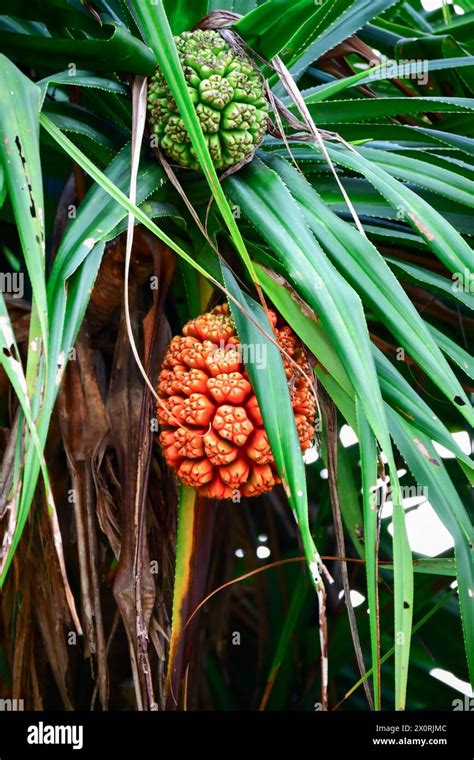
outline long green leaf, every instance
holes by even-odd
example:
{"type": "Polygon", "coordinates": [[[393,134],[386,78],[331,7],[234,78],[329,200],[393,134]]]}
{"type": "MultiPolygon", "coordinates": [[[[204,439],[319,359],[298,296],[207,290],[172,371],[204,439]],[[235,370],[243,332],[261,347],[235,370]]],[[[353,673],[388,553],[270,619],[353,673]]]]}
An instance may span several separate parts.
{"type": "MultiPolygon", "coordinates": [[[[275,275],[271,276],[262,266],[256,266],[263,289],[289,324],[297,333],[317,359],[316,374],[347,421],[354,429],[357,427],[354,403],[354,391],[329,334],[315,315],[310,313],[306,304],[297,302],[291,292],[279,282],[275,275]]],[[[422,432],[448,449],[472,472],[474,465],[470,457],[463,452],[441,420],[390,361],[373,343],[372,351],[384,401],[422,432]]]]}
{"type": "Polygon", "coordinates": [[[421,283],[425,286],[427,291],[438,293],[443,296],[453,299],[458,300],[470,309],[474,309],[474,293],[470,293],[463,283],[461,277],[459,284],[442,276],[432,272],[428,269],[390,256],[384,256],[385,260],[389,263],[390,267],[399,271],[401,280],[407,278],[409,282],[421,283]]]}
{"type": "Polygon", "coordinates": [[[370,632],[375,710],[381,710],[380,655],[380,631],[378,618],[379,602],[378,598],[377,577],[378,573],[377,566],[377,532],[378,514],[376,496],[377,472],[377,456],[376,441],[358,401],[356,405],[358,425],[357,429],[358,433],[361,463],[364,525],[364,541],[366,565],[366,576],[367,582],[370,632]]]}
{"type": "Polygon", "coordinates": [[[309,110],[317,125],[340,124],[364,121],[369,122],[385,117],[397,116],[402,112],[406,114],[443,113],[462,113],[467,114],[474,109],[474,99],[466,98],[434,97],[416,97],[408,98],[396,97],[371,99],[369,109],[365,99],[332,100],[319,103],[316,96],[309,96],[306,100],[309,110]]]}
{"type": "Polygon", "coordinates": [[[382,169],[355,152],[346,150],[335,146],[327,146],[328,152],[333,161],[364,175],[378,191],[403,217],[421,236],[433,251],[453,273],[462,272],[469,269],[472,261],[472,250],[457,231],[431,206],[421,197],[389,175],[382,169]]]}
{"type": "MultiPolygon", "coordinates": [[[[318,554],[309,528],[308,508],[305,470],[286,376],[280,352],[274,343],[267,338],[257,328],[231,301],[230,306],[241,344],[253,347],[258,345],[262,347],[262,354],[266,359],[262,366],[254,361],[248,361],[246,367],[256,394],[275,461],[282,483],[298,524],[311,578],[317,587],[320,582],[318,554]]],[[[268,335],[272,335],[272,328],[262,308],[241,290],[235,278],[227,266],[223,263],[222,270],[224,281],[229,293],[239,302],[268,335]]],[[[250,360],[253,354],[249,350],[248,355],[250,360]]]]}
{"type": "MultiPolygon", "coordinates": [[[[447,363],[425,324],[376,248],[353,227],[337,217],[322,201],[315,189],[286,161],[278,157],[272,157],[266,161],[282,178],[301,207],[307,223],[332,260],[344,274],[347,279],[408,351],[413,358],[451,400],[470,409],[469,401],[462,387],[447,363]]],[[[474,415],[468,413],[467,419],[474,422],[474,415]]]]}
{"type": "MultiPolygon", "coordinates": [[[[39,116],[40,90],[27,78],[4,56],[0,54],[0,161],[15,217],[33,293],[33,299],[30,320],[26,374],[26,394],[28,402],[20,396],[20,402],[28,403],[27,422],[35,422],[43,400],[42,386],[49,345],[49,331],[46,298],[45,273],[44,208],[39,143],[39,116]]],[[[25,483],[34,472],[37,476],[43,464],[38,448],[36,435],[32,433],[30,424],[26,444],[31,446],[31,458],[25,457],[23,471],[16,474],[21,487],[15,528],[4,563],[0,584],[2,584],[20,538],[29,513],[31,499],[25,496],[25,483]]]]}
{"type": "Polygon", "coordinates": [[[271,0],[260,5],[233,25],[233,29],[241,35],[249,45],[263,57],[269,60],[284,50],[286,56],[290,55],[292,51],[296,52],[299,45],[298,38],[298,32],[303,30],[306,24],[314,28],[317,24],[318,17],[322,15],[322,9],[312,0],[298,0],[290,4],[285,0],[271,0]]]}
{"type": "Polygon", "coordinates": [[[422,161],[396,153],[362,147],[358,147],[358,153],[382,168],[392,176],[435,193],[443,195],[456,202],[472,207],[474,206],[474,183],[470,180],[455,172],[438,167],[433,163],[432,156],[430,161],[422,161]]]}
{"type": "Polygon", "coordinates": [[[24,65],[55,70],[65,68],[72,62],[79,67],[108,72],[112,70],[145,75],[151,74],[156,66],[155,57],[149,48],[133,35],[122,25],[112,22],[110,23],[96,24],[93,33],[89,38],[75,39],[68,35],[64,37],[14,33],[0,30],[0,47],[4,53],[24,65]]]}
{"type": "Polygon", "coordinates": [[[300,209],[277,174],[255,159],[246,169],[226,181],[226,189],[230,196],[270,245],[299,293],[316,312],[333,340],[356,394],[360,398],[367,418],[388,459],[394,494],[395,627],[397,640],[396,659],[396,704],[398,709],[404,709],[409,658],[413,597],[413,575],[411,555],[405,528],[404,515],[382,398],[373,361],[367,327],[360,299],[333,266],[316,240],[307,227],[300,209]]]}
{"type": "MultiPolygon", "coordinates": [[[[3,168],[4,179],[11,201],[33,291],[38,320],[41,327],[41,338],[47,351],[48,326],[47,319],[45,275],[44,210],[42,180],[39,147],[39,116],[40,90],[10,62],[4,55],[0,55],[0,161],[3,168]]],[[[38,354],[42,351],[38,345],[38,354]]]]}
{"type": "Polygon", "coordinates": [[[438,329],[430,324],[429,328],[436,341],[445,354],[451,358],[471,379],[474,379],[474,360],[473,356],[438,329]]]}
{"type": "Polygon", "coordinates": [[[461,501],[442,463],[439,459],[429,439],[413,429],[410,424],[394,412],[390,412],[390,425],[397,445],[418,483],[427,490],[429,500],[441,520],[452,536],[455,543],[456,565],[461,615],[465,640],[465,645],[471,681],[474,687],[474,612],[472,598],[474,583],[474,536],[472,526],[461,501]],[[423,456],[419,456],[420,448],[427,453],[423,456]]]}
{"type": "Polygon", "coordinates": [[[187,0],[164,0],[164,7],[169,20],[170,26],[174,35],[179,34],[184,31],[188,31],[194,28],[208,12],[208,0],[195,0],[191,3],[187,0]]]}
{"type": "Polygon", "coordinates": [[[447,59],[421,60],[412,60],[407,63],[392,61],[388,63],[381,63],[347,77],[311,88],[302,91],[302,95],[306,100],[311,97],[312,102],[322,102],[337,95],[347,89],[389,79],[396,78],[400,79],[413,77],[415,75],[421,76],[430,71],[444,70],[452,68],[469,67],[474,67],[474,56],[466,56],[447,59]]]}
{"type": "Polygon", "coordinates": [[[296,81],[310,64],[322,55],[352,35],[368,21],[394,4],[396,0],[334,0],[328,8],[324,2],[320,7],[321,22],[316,28],[306,29],[306,39],[302,40],[290,63],[290,73],[296,81]]]}
{"type": "Polygon", "coordinates": [[[42,102],[43,102],[49,87],[62,86],[69,86],[90,88],[112,93],[116,95],[128,95],[129,91],[125,85],[115,80],[97,76],[92,72],[81,70],[70,69],[48,76],[36,83],[42,94],[42,102]]]}

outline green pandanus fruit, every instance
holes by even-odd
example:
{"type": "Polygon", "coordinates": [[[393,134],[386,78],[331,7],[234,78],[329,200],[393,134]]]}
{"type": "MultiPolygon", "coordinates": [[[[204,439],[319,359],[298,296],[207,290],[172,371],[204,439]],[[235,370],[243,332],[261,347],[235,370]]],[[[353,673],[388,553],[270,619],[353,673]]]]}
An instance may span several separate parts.
{"type": "MultiPolygon", "coordinates": [[[[199,119],[214,164],[217,169],[228,169],[252,155],[265,136],[267,129],[267,103],[261,74],[248,57],[236,54],[216,31],[198,30],[193,32],[182,32],[175,40],[187,85],[199,119]]],[[[176,164],[193,169],[200,168],[185,125],[161,70],[157,69],[151,78],[148,93],[149,122],[152,133],[156,135],[160,147],[176,164]]]]}

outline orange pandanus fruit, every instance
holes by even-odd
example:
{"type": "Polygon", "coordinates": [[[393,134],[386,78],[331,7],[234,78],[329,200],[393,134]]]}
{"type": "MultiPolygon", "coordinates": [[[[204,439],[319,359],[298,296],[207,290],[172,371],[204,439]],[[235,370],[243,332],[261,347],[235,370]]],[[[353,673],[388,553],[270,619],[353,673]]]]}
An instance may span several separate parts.
{"type": "MultiPolygon", "coordinates": [[[[251,347],[241,347],[228,305],[223,304],[189,322],[183,327],[183,336],[174,336],[167,350],[158,384],[158,392],[161,402],[158,406],[158,416],[161,427],[160,440],[167,463],[175,470],[183,483],[197,489],[201,495],[218,499],[235,498],[237,494],[249,497],[271,490],[276,483],[280,482],[257,400],[244,367],[245,350],[249,348],[248,360],[258,360],[250,354],[251,347]]],[[[302,451],[310,447],[314,433],[315,402],[308,380],[298,369],[309,375],[310,369],[301,343],[292,330],[273,312],[269,312],[276,339],[287,355],[282,355],[302,451]]]]}

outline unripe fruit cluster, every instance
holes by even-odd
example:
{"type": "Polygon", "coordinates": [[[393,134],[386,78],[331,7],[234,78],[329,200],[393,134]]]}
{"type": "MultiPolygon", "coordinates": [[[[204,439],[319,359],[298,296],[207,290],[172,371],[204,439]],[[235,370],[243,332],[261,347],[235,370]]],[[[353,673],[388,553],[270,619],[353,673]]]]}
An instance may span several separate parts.
{"type": "MultiPolygon", "coordinates": [[[[248,58],[236,55],[217,32],[209,30],[199,30],[192,32],[184,32],[175,38],[178,53],[189,92],[202,128],[214,164],[217,169],[226,169],[247,158],[261,142],[267,130],[267,104],[261,75],[248,58]]],[[[151,131],[157,136],[159,146],[176,164],[198,170],[200,165],[193,148],[187,129],[161,70],[157,69],[151,78],[148,93],[148,108],[151,131]]]]}

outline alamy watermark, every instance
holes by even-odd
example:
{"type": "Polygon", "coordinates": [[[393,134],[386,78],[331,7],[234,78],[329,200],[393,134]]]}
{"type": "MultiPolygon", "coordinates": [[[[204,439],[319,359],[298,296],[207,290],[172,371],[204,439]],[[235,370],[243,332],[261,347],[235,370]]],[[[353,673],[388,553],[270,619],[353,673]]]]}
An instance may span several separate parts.
{"type": "Polygon", "coordinates": [[[453,711],[474,711],[474,695],[472,696],[465,695],[461,698],[457,698],[452,701],[452,707],[453,711]]]}
{"type": "Polygon", "coordinates": [[[254,365],[258,370],[267,368],[268,354],[268,346],[264,343],[241,343],[235,346],[229,347],[229,344],[224,341],[220,341],[217,345],[219,350],[231,354],[233,359],[234,358],[245,365],[254,365]]]}
{"type": "Polygon", "coordinates": [[[376,79],[392,79],[399,78],[416,80],[418,84],[427,85],[429,80],[429,61],[426,59],[402,59],[396,60],[386,58],[381,63],[379,59],[373,59],[368,62],[369,67],[376,67],[376,71],[368,72],[371,78],[376,79]]]}
{"type": "Polygon", "coordinates": [[[73,750],[79,750],[83,748],[83,725],[50,725],[40,721],[39,723],[28,726],[27,733],[27,743],[31,745],[71,745],[73,750]]]}
{"type": "Polygon", "coordinates": [[[24,711],[25,707],[24,706],[24,700],[15,698],[13,699],[0,699],[0,712],[11,712],[24,711]]]}
{"type": "MultiPolygon", "coordinates": [[[[400,485],[399,490],[402,501],[415,498],[417,499],[428,500],[428,486],[413,485],[409,486],[404,486],[400,485]]],[[[390,484],[388,482],[386,490],[377,486],[373,491],[370,498],[370,502],[373,509],[381,507],[385,502],[393,499],[393,490],[390,484]]]]}
{"type": "Polygon", "coordinates": [[[24,295],[24,274],[15,272],[0,272],[0,292],[5,295],[9,295],[15,298],[21,299],[24,295]]]}
{"type": "Polygon", "coordinates": [[[462,292],[472,294],[474,294],[474,272],[466,268],[461,272],[457,272],[452,275],[452,282],[453,280],[452,288],[453,292],[461,293],[462,292]]]}

